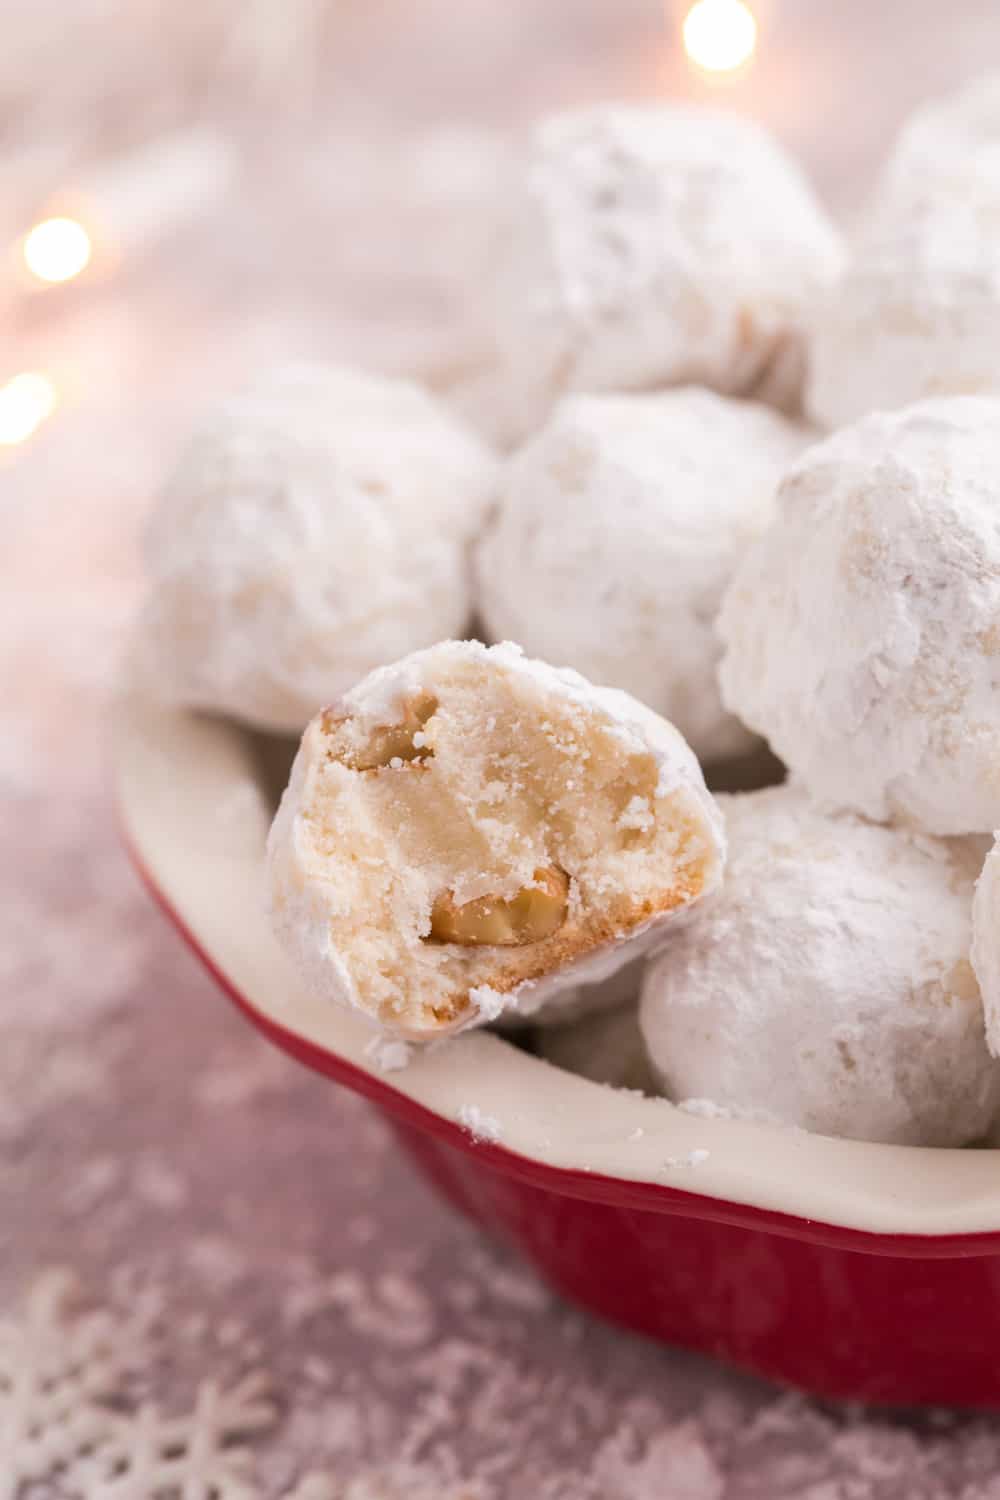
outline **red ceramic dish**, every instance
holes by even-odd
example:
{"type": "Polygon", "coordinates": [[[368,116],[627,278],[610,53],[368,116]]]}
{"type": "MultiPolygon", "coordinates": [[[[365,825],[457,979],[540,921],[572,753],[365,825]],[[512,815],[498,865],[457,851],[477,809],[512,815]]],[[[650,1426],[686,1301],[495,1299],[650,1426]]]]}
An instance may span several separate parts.
{"type": "Polygon", "coordinates": [[[265,770],[252,737],[231,726],[133,702],[123,707],[117,726],[119,800],[130,848],[153,893],[230,997],[269,1039],[317,1071],[364,1093],[389,1117],[402,1147],[449,1202],[519,1249],[554,1287],[601,1315],[658,1339],[701,1351],[821,1395],[892,1404],[1000,1405],[1000,1160],[996,1151],[930,1151],[838,1141],[758,1125],[685,1116],[664,1101],[644,1099],[575,1078],[491,1035],[469,1033],[389,1074],[380,1074],[363,1019],[324,1008],[303,994],[260,917],[263,894],[261,852],[272,803],[265,770]]]}

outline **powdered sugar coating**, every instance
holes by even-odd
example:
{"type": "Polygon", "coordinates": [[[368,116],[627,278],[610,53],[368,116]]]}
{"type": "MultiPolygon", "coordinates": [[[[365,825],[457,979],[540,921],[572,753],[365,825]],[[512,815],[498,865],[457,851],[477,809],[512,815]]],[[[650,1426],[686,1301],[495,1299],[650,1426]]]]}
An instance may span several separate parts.
{"type": "Polygon", "coordinates": [[[995,1057],[1000,1056],[1000,842],[995,841],[986,858],[976,884],[972,918],[973,939],[971,953],[972,963],[982,995],[987,1041],[990,1051],[995,1057]]]}
{"type": "Polygon", "coordinates": [[[772,521],[775,489],[783,470],[809,440],[807,430],[762,405],[735,400],[695,387],[645,395],[566,397],[541,433],[510,462],[500,485],[500,505],[475,554],[480,608],[489,635],[517,640],[529,651],[625,689],[674,722],[703,761],[735,755],[753,745],[753,736],[721,703],[714,676],[720,651],[714,623],[725,586],[748,543],[772,521]]]}
{"type": "Polygon", "coordinates": [[[986,1134],[1000,1104],[1000,1070],[986,1051],[979,990],[968,958],[973,884],[980,859],[978,840],[939,840],[820,811],[801,787],[789,785],[722,800],[731,846],[725,886],[648,969],[639,1014],[650,1057],[670,1097],[708,1099],[726,1108],[761,1111],[785,1123],[825,1134],[913,1145],[961,1146],[986,1134]]]}
{"type": "Polygon", "coordinates": [[[921,404],[896,413],[873,415],[809,450],[788,473],[778,492],[778,521],[747,553],[724,600],[718,626],[727,650],[719,672],[724,703],[760,733],[816,796],[879,820],[895,819],[941,835],[990,831],[1000,819],[1000,401],[954,397],[921,404]]]}
{"type": "Polygon", "coordinates": [[[879,178],[852,260],[842,280],[818,301],[812,321],[807,406],[814,420],[835,428],[877,409],[891,409],[937,395],[1000,394],[1000,250],[996,230],[1000,214],[1000,75],[994,74],[916,111],[902,130],[879,178]]]}
{"type": "Polygon", "coordinates": [[[725,854],[721,818],[691,752],[673,727],[623,693],[593,687],[577,674],[525,659],[513,645],[446,642],[374,672],[308,727],[268,841],[274,928],[316,994],[363,1011],[388,1034],[423,1040],[516,1013],[529,1015],[567,988],[604,979],[675,927],[689,905],[718,886],[725,854]],[[488,896],[510,899],[550,865],[558,865],[571,881],[566,921],[546,942],[503,948],[431,940],[432,903],[443,890],[459,905],[488,896]],[[429,695],[435,700],[426,724],[427,757],[422,763],[394,761],[370,772],[343,763],[343,737],[355,744],[403,720],[407,706],[429,695]],[[655,827],[637,840],[609,837],[609,804],[625,794],[630,776],[647,784],[655,827]]]}
{"type": "Polygon", "coordinates": [[[761,126],[731,114],[678,106],[600,106],[547,118],[535,130],[519,186],[512,190],[498,247],[494,301],[499,382],[520,393],[508,412],[526,434],[563,391],[633,390],[666,384],[698,382],[735,395],[751,392],[780,365],[791,374],[783,394],[794,399],[803,311],[841,268],[841,242],[800,171],[761,126]]]}
{"type": "Polygon", "coordinates": [[[869,207],[868,222],[899,221],[905,216],[956,203],[968,197],[979,198],[996,193],[1000,183],[1000,72],[984,74],[945,96],[922,104],[905,122],[882,169],[869,207]]]}
{"type": "Polygon", "coordinates": [[[817,304],[813,321],[807,406],[810,416],[824,427],[839,427],[873,410],[898,408],[927,397],[952,394],[1000,394],[1000,245],[996,233],[1000,204],[1000,177],[990,193],[961,197],[877,226],[860,242],[855,258],[841,282],[817,304]]]}
{"type": "Polygon", "coordinates": [[[467,551],[492,499],[496,461],[433,396],[412,383],[333,366],[305,365],[281,369],[223,405],[193,439],[175,471],[149,527],[145,552],[153,585],[143,624],[142,671],[152,689],[170,700],[206,707],[267,728],[299,730],[317,709],[380,662],[465,629],[471,611],[467,551]]]}

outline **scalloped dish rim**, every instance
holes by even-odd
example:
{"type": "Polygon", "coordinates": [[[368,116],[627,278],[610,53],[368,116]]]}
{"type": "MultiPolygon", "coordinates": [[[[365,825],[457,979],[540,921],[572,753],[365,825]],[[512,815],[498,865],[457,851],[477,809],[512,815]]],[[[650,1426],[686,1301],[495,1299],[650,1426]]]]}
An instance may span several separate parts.
{"type": "Polygon", "coordinates": [[[156,704],[134,693],[119,700],[112,722],[117,806],[129,850],[157,900],[240,1009],[268,1038],[310,1066],[371,1096],[389,1110],[514,1174],[561,1193],[642,1208],[767,1227],[795,1237],[887,1253],[876,1237],[898,1236],[898,1254],[991,1254],[1000,1249],[1000,1151],[929,1149],[840,1140],[776,1126],[691,1115],[660,1099],[648,1098],[571,1075],[492,1033],[471,1031],[416,1053],[406,1067],[385,1074],[370,1049],[375,1035],[367,1019],[310,997],[271,932],[264,910],[263,848],[271,811],[250,731],[230,722],[156,704]],[[488,1122],[488,1141],[471,1133],[476,1121],[488,1122]]]}

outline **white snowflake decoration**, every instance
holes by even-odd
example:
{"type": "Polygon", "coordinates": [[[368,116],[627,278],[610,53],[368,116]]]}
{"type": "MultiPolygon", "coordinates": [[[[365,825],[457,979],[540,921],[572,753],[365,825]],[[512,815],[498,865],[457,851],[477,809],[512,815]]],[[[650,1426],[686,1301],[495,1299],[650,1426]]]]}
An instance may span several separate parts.
{"type": "Polygon", "coordinates": [[[24,1483],[49,1477],[54,1471],[68,1467],[80,1454],[93,1446],[108,1418],[100,1403],[115,1395],[125,1374],[136,1365],[145,1330],[143,1317],[123,1327],[104,1310],[73,1318],[69,1315],[75,1289],[74,1277],[64,1270],[42,1274],[30,1291],[21,1320],[0,1319],[0,1500],[13,1500],[24,1483]]]}
{"type": "Polygon", "coordinates": [[[181,1418],[163,1418],[151,1404],[132,1415],[111,1417],[93,1458],[82,1463],[69,1491],[83,1500],[258,1500],[258,1491],[247,1476],[251,1456],[246,1449],[231,1446],[233,1439],[262,1430],[273,1422],[274,1410],[264,1399],[264,1377],[252,1374],[227,1393],[211,1380],[201,1383],[193,1412],[181,1418]]]}
{"type": "Polygon", "coordinates": [[[165,1417],[151,1404],[132,1412],[120,1409],[126,1376],[141,1366],[151,1322],[149,1305],[122,1319],[105,1310],[78,1316],[72,1310],[73,1277],[65,1272],[48,1272],[31,1289],[21,1319],[0,1319],[0,1500],[17,1500],[27,1484],[58,1480],[58,1493],[74,1500],[259,1500],[259,1493],[248,1476],[249,1453],[233,1441],[270,1427],[276,1413],[264,1397],[264,1376],[251,1373],[227,1391],[209,1379],[199,1385],[193,1410],[182,1417],[165,1417]]]}

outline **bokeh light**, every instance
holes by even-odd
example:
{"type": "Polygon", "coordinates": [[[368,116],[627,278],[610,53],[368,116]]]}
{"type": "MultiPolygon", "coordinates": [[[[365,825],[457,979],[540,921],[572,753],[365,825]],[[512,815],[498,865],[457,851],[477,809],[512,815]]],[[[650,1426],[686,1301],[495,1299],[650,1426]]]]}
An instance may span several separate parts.
{"type": "Polygon", "coordinates": [[[92,254],[91,239],[83,225],[71,218],[55,217],[36,224],[24,239],[23,258],[28,269],[39,280],[50,283],[66,282],[79,274],[89,265],[92,254]]]}
{"type": "Polygon", "coordinates": [[[732,72],[744,66],[752,58],[757,42],[758,25],[754,15],[744,0],[698,0],[688,12],[683,23],[683,39],[685,50],[691,61],[707,72],[722,73],[732,72]]]}
{"type": "Polygon", "coordinates": [[[36,372],[25,372],[15,376],[0,388],[0,446],[15,446],[30,438],[55,409],[58,399],[56,388],[47,376],[36,372]]]}

